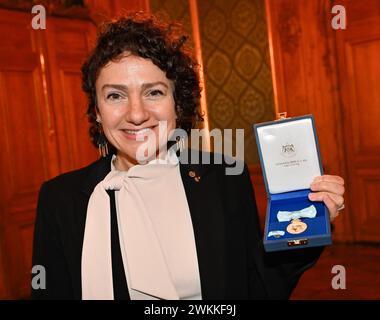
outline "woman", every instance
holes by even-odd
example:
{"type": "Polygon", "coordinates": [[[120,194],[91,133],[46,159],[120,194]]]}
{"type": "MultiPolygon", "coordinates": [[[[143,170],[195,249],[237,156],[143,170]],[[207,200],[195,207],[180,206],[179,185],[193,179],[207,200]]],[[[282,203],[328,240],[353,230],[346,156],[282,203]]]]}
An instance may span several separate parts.
{"type": "MultiPolygon", "coordinates": [[[[268,254],[263,252],[254,196],[247,167],[241,175],[225,175],[226,164],[210,165],[179,163],[176,153],[166,149],[174,128],[182,128],[188,132],[200,118],[198,110],[200,90],[195,63],[184,46],[185,38],[177,35],[175,28],[150,17],[136,15],[105,24],[100,34],[95,48],[83,67],[83,87],[89,98],[88,114],[91,125],[90,133],[94,143],[109,155],[82,169],[59,176],[43,184],[40,191],[34,241],[33,265],[43,265],[46,271],[46,290],[33,290],[32,298],[59,299],[252,299],[258,298],[281,299],[289,297],[301,274],[316,262],[323,249],[315,248],[268,254]],[[166,131],[160,132],[161,123],[166,124],[166,131]]],[[[338,213],[338,209],[343,203],[343,179],[335,176],[316,177],[309,200],[325,202],[333,219],[338,213]]]]}

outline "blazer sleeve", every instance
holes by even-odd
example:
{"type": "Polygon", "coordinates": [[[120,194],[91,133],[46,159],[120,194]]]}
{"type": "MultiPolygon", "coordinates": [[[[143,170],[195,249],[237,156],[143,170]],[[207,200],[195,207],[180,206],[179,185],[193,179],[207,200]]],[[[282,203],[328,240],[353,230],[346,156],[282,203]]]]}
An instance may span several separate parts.
{"type": "Polygon", "coordinates": [[[316,247],[268,253],[264,250],[260,228],[256,203],[252,184],[247,166],[245,164],[243,174],[240,176],[242,179],[240,184],[243,189],[241,193],[244,214],[247,220],[247,228],[246,232],[247,238],[249,278],[249,288],[250,298],[255,299],[289,299],[291,294],[302,274],[316,263],[323,250],[323,247],[316,247]]]}
{"type": "MultiPolygon", "coordinates": [[[[55,217],[55,213],[52,207],[57,201],[57,195],[52,192],[48,183],[44,183],[41,187],[38,199],[37,212],[35,224],[32,262],[33,266],[42,266],[45,270],[46,280],[44,289],[33,288],[33,282],[32,280],[31,299],[73,299],[70,277],[68,271],[61,240],[57,221],[55,217]]],[[[32,278],[37,275],[32,273],[32,278]]]]}

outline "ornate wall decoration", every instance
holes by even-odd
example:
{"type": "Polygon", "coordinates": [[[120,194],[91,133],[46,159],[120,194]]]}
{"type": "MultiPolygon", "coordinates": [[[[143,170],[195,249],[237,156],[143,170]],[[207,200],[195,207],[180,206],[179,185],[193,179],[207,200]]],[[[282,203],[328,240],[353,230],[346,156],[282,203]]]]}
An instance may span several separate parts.
{"type": "Polygon", "coordinates": [[[255,28],[258,21],[258,13],[256,9],[253,1],[238,1],[232,9],[231,14],[231,26],[235,32],[245,37],[255,28]]]}
{"type": "Polygon", "coordinates": [[[249,81],[257,77],[257,73],[261,68],[262,63],[263,63],[260,50],[249,44],[244,44],[235,56],[234,63],[236,70],[241,77],[249,81]]]}
{"type": "Polygon", "coordinates": [[[215,123],[215,128],[231,128],[231,123],[233,122],[235,115],[235,111],[234,104],[231,98],[230,98],[225,94],[222,92],[215,97],[214,102],[214,108],[213,119],[215,123]]]}
{"type": "Polygon", "coordinates": [[[224,36],[227,27],[224,15],[222,10],[215,8],[215,10],[213,10],[209,11],[207,15],[203,18],[209,22],[204,26],[203,30],[203,34],[201,34],[201,37],[206,37],[212,41],[219,41],[224,36]]]}
{"type": "MultiPolygon", "coordinates": [[[[269,57],[269,49],[265,16],[264,0],[197,0],[200,27],[201,39],[205,78],[210,129],[217,128],[245,129],[245,162],[252,164],[259,162],[252,126],[255,123],[274,119],[274,103],[272,82],[269,57]]],[[[151,0],[152,12],[165,11],[171,18],[181,20],[187,30],[191,30],[191,21],[189,11],[189,5],[187,0],[151,0]]]]}
{"type": "MultiPolygon", "coordinates": [[[[183,26],[185,32],[192,38],[192,33],[191,20],[189,8],[188,0],[150,0],[150,6],[153,13],[166,16],[174,20],[181,22],[183,26]]],[[[188,44],[193,47],[192,39],[188,39],[188,44]]]]}
{"type": "Polygon", "coordinates": [[[274,102],[269,57],[269,49],[265,16],[264,0],[208,0],[198,2],[202,48],[205,70],[205,78],[207,97],[207,103],[210,121],[210,128],[230,128],[234,129],[245,128],[245,160],[249,163],[259,163],[257,149],[252,129],[254,123],[271,120],[274,118],[274,102]],[[212,38],[209,31],[212,27],[218,25],[214,32],[219,35],[212,38]],[[232,107],[232,112],[226,112],[226,106],[232,107]],[[223,28],[225,32],[221,38],[219,33],[223,28]],[[221,58],[230,60],[221,64],[221,58]],[[223,18],[219,15],[223,14],[223,18]]]}
{"type": "Polygon", "coordinates": [[[222,86],[228,78],[232,68],[231,63],[227,55],[222,52],[218,51],[215,51],[209,59],[207,68],[211,69],[209,70],[214,70],[214,72],[208,75],[218,86],[222,86]]]}

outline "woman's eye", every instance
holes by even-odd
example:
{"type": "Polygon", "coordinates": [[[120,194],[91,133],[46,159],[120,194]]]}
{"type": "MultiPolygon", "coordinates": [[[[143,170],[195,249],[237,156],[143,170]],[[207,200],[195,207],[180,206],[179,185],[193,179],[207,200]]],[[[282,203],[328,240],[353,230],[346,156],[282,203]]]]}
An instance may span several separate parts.
{"type": "Polygon", "coordinates": [[[157,90],[152,90],[148,92],[148,96],[156,97],[159,96],[163,95],[163,92],[161,90],[155,89],[157,90]]]}
{"type": "Polygon", "coordinates": [[[121,99],[123,97],[120,94],[116,93],[111,93],[106,96],[107,100],[116,101],[121,99]]]}

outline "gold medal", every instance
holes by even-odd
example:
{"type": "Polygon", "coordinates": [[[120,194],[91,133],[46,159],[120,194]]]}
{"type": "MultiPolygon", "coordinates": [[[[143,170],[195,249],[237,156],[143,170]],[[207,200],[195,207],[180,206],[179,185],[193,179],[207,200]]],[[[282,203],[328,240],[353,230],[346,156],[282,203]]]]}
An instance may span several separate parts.
{"type": "Polygon", "coordinates": [[[287,227],[287,232],[291,234],[299,234],[303,232],[307,229],[307,224],[298,219],[294,219],[287,227]]]}

